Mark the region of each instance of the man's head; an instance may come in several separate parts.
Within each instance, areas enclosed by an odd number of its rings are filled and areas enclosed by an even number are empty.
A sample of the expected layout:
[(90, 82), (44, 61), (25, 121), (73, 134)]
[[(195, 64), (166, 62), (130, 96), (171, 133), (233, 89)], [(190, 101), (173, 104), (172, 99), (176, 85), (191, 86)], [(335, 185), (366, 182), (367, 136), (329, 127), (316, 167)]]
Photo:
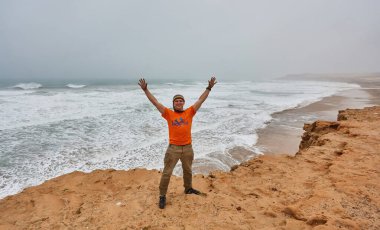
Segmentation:
[(173, 107), (174, 111), (179, 112), (183, 111), (183, 107), (185, 103), (185, 100), (183, 96), (179, 94), (178, 94), (173, 97)]

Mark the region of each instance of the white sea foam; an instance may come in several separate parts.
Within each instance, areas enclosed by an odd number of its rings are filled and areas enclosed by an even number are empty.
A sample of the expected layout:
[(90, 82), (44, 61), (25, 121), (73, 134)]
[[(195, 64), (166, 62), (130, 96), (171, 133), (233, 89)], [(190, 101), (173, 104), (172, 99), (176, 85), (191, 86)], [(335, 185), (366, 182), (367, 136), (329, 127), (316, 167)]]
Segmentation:
[(37, 89), (42, 87), (42, 85), (38, 83), (31, 82), (29, 83), (20, 83), (16, 85), (11, 87), (11, 88), (18, 89), (26, 90)]
[[(168, 133), (166, 122), (137, 86), (129, 85), (125, 86), (110, 86), (86, 87), (79, 90), (48, 88), (31, 93), (13, 93), (17, 90), (0, 90), (0, 183), (0, 197), (15, 193), (25, 187), (38, 184), (47, 179), (76, 170), (87, 171), (110, 168), (127, 169), (136, 167), (161, 168), (164, 153), (168, 143)], [(325, 82), (300, 82), (273, 81), (269, 82), (252, 82), (218, 83), (195, 117), (193, 124), (193, 142), (195, 158), (199, 162), (209, 162), (220, 169), (227, 169), (238, 160), (229, 154), (230, 150), (237, 146), (256, 154), (257, 130), (265, 126), (271, 119), (271, 114), (311, 103), (343, 90), (360, 87), (352, 84)], [(204, 83), (181, 84), (149, 84), (151, 91), (161, 103), (169, 107), (173, 106), (171, 99), (174, 94), (180, 93), (184, 95), (186, 100), (186, 107), (192, 105), (204, 90)]]
[(11, 89), (8, 89), (4, 90), (0, 90), (0, 97), (3, 97), (22, 95), (28, 94), (34, 92), (33, 90), (17, 90)]

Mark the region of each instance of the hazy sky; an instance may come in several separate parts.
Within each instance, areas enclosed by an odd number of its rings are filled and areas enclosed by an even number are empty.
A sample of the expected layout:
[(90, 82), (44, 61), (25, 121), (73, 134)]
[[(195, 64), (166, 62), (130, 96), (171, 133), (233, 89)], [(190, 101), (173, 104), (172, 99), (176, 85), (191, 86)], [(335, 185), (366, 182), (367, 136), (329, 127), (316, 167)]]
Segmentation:
[(55, 79), (122, 78), (132, 79), (142, 75), (149, 79), (159, 78), (202, 79), (214, 74), (221, 79), (249, 79), (279, 77), (287, 74), (302, 73), (338, 73), (380, 72), (380, 0), (285, 0), (281, 1), (229, 0), (193, 0), (189, 1), (175, 0), (134, 0), (60, 0), (0, 0), (0, 78), (26, 79), (49, 78)]

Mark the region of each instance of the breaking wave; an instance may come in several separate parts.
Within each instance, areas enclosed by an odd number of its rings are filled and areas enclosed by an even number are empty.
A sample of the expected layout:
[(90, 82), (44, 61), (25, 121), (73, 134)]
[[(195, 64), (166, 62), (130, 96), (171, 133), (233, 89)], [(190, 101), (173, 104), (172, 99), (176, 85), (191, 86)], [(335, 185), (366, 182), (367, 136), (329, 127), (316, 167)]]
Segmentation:
[(37, 89), (42, 87), (42, 85), (38, 83), (30, 82), (32, 83), (20, 83), (16, 85), (11, 87), (11, 88), (25, 90)]
[(78, 88), (83, 88), (87, 86), (85, 85), (81, 85), (71, 84), (67, 84), (66, 87), (71, 88), (77, 89)]

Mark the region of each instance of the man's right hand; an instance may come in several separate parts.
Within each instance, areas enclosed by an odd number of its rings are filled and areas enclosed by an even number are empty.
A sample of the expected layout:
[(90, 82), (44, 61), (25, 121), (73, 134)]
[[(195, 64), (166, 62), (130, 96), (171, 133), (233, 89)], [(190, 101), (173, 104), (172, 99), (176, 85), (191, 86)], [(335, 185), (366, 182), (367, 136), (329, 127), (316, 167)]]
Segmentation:
[(148, 83), (144, 80), (146, 79), (142, 78), (138, 81), (140, 82), (138, 83), (142, 90), (145, 90), (143, 91), (147, 90), (147, 87)]

